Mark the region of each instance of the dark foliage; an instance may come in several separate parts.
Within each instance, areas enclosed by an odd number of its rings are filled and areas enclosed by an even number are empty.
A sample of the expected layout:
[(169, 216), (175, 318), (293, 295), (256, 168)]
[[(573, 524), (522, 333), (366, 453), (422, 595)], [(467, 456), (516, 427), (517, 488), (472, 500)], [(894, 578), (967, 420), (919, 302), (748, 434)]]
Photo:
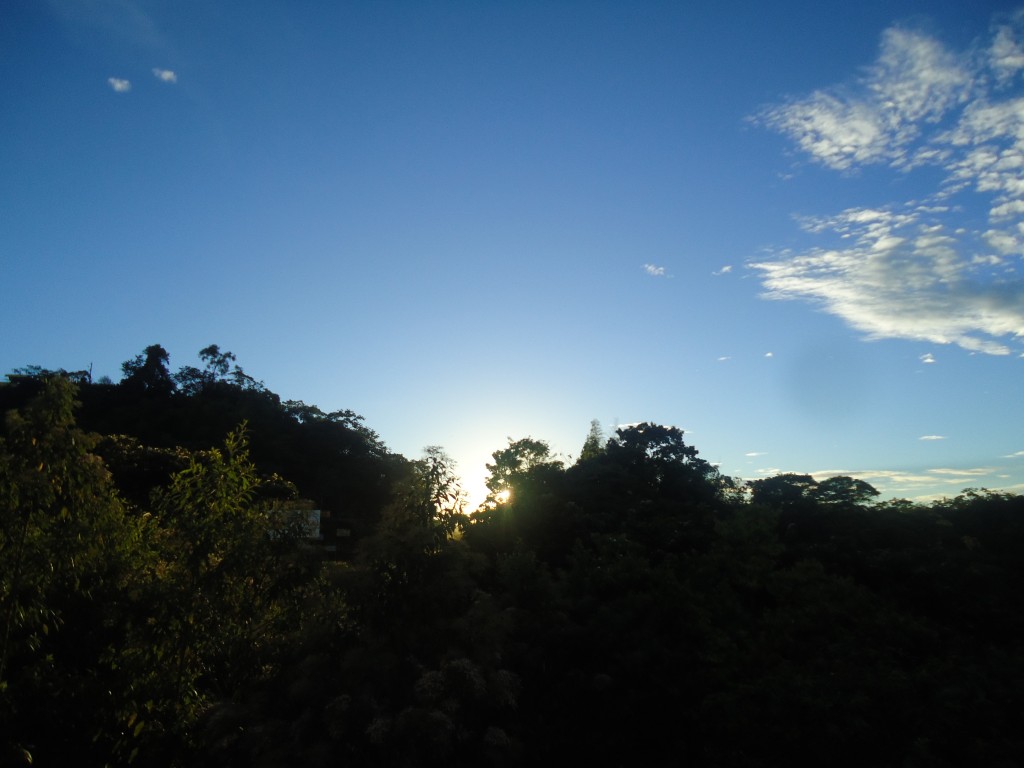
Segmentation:
[[(468, 516), (450, 462), (438, 448), (413, 462), (390, 453), (356, 414), (281, 400), (238, 368), (234, 356), (211, 344), (200, 355), (206, 366), (168, 374), (166, 355), (157, 344), (126, 364), (122, 384), (93, 384), (90, 377), (28, 367), (0, 387), (0, 406), (9, 411), (0, 445), (0, 600), (4, 624), (0, 676), (0, 765), (359, 766), (679, 765), (744, 767), (810, 764), (849, 766), (1011, 766), (1024, 764), (1024, 559), (1024, 497), (975, 489), (929, 506), (877, 501), (874, 488), (856, 479), (784, 475), (741, 486), (706, 462), (678, 429), (645, 423), (624, 429), (605, 441), (594, 423), (580, 459), (568, 467), (540, 439), (522, 438), (495, 452), (485, 505)], [(343, 560), (325, 560), (293, 512), (298, 497), (349, 515), (355, 545)]]

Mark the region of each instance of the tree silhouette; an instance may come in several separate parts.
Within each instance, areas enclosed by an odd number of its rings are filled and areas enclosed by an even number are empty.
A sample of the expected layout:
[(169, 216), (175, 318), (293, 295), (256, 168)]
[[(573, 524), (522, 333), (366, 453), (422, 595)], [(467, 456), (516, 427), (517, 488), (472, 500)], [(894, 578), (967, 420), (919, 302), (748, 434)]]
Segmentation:
[(265, 385), (245, 373), (243, 369), (237, 365), (235, 354), (229, 351), (222, 351), (218, 345), (212, 344), (200, 350), (199, 357), (205, 364), (203, 369), (192, 366), (184, 366), (172, 377), (183, 393), (189, 395), (196, 395), (218, 384), (229, 384), (244, 390), (265, 391)]
[(159, 343), (146, 347), (143, 353), (122, 364), (123, 377), (121, 383), (124, 387), (138, 390), (157, 395), (168, 395), (176, 389), (176, 384), (169, 371), (169, 354)]
[(803, 504), (814, 499), (814, 494), (818, 485), (812, 476), (804, 474), (786, 473), (751, 481), (747, 484), (751, 490), (751, 499), (752, 503), (778, 509), (789, 509)]
[[(491, 454), (488, 503), (467, 517), (453, 464), (438, 447), (413, 462), (391, 452), (358, 415), (281, 399), (240, 379), (234, 356), (211, 344), (176, 392), (166, 386), (167, 352), (155, 344), (126, 365), (124, 386), (69, 382), (67, 372), (23, 368), (0, 387), (0, 409), (7, 410), (0, 443), (0, 764), (179, 766), (307, 765), (518, 766), (562, 763), (754, 766), (818, 763), (839, 766), (1024, 764), (1019, 681), (1023, 679), (1024, 497), (975, 489), (932, 504), (875, 500), (877, 489), (856, 478), (785, 474), (749, 482), (744, 495), (672, 427), (647, 422), (619, 429), (604, 445), (595, 420), (580, 459), (566, 468), (542, 439), (522, 438)], [(352, 544), (330, 561), (303, 535), (298, 495), (335, 514)]]
[(828, 478), (818, 483), (812, 494), (815, 499), (821, 503), (835, 505), (862, 505), (869, 502), (875, 497), (879, 496), (880, 492), (868, 483), (862, 480), (840, 475)]
[(506, 501), (513, 494), (516, 483), (532, 470), (542, 466), (561, 469), (563, 465), (561, 461), (553, 458), (549, 444), (544, 441), (528, 437), (517, 440), (508, 437), (509, 446), (492, 453), (493, 462), (485, 465), (490, 474), (485, 483), (489, 492), (484, 503), (491, 506)]

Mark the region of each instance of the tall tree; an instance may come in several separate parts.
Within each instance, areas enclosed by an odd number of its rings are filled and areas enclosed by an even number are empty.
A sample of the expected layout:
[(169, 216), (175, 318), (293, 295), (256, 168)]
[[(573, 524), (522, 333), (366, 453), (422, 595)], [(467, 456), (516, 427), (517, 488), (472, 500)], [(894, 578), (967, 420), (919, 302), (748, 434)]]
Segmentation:
[(171, 394), (176, 388), (176, 384), (169, 371), (169, 353), (159, 343), (146, 347), (142, 354), (122, 364), (123, 377), (121, 383), (124, 386), (159, 395)]
[(618, 429), (615, 436), (608, 442), (607, 452), (609, 459), (622, 466), (630, 468), (637, 480), (644, 480), (668, 493), (690, 496), (712, 497), (719, 494), (723, 485), (722, 478), (716, 467), (699, 456), (699, 450), (685, 442), (683, 430), (676, 427), (644, 423)]
[(547, 442), (527, 437), (516, 440), (509, 439), (509, 446), (492, 453), (493, 462), (485, 465), (490, 474), (484, 483), (489, 491), (485, 504), (493, 505), (507, 500), (514, 491), (515, 482), (535, 468), (543, 466), (560, 469), (564, 465), (561, 461), (554, 458)]
[(263, 384), (247, 374), (236, 362), (236, 355), (229, 351), (223, 350), (216, 344), (212, 344), (199, 351), (199, 357), (205, 365), (202, 369), (192, 366), (184, 366), (172, 377), (180, 387), (182, 392), (188, 395), (195, 395), (207, 390), (216, 384), (228, 383), (241, 389), (264, 392), (266, 388)]
[(589, 432), (581, 450), (577, 463), (586, 461), (599, 457), (604, 451), (604, 437), (602, 427), (599, 420), (595, 419), (591, 421)]
[(828, 478), (819, 482), (813, 492), (813, 496), (820, 502), (833, 505), (863, 505), (880, 495), (879, 491), (865, 481), (847, 476), (840, 475)]
[(764, 505), (776, 509), (790, 509), (813, 501), (818, 484), (812, 476), (804, 474), (784, 473), (748, 482), (752, 503)]

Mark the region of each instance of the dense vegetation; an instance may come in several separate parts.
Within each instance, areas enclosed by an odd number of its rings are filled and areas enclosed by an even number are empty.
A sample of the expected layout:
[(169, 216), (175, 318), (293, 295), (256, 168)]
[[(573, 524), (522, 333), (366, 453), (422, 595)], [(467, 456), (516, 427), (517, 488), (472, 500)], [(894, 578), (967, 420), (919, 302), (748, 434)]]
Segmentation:
[[(186, 766), (508, 766), (553, 764), (743, 766), (1011, 766), (1024, 764), (1024, 497), (976, 490), (927, 506), (901, 501), (875, 502), (876, 490), (856, 479), (784, 475), (743, 484), (721, 475), (673, 428), (641, 423), (605, 438), (595, 423), (575, 464), (559, 461), (543, 441), (523, 437), (494, 452), (487, 502), (468, 514), (450, 463), (439, 448), (414, 461), (392, 454), (358, 416), (279, 399), (213, 345), (199, 353), (204, 367), (169, 372), (167, 353), (156, 344), (125, 364), (121, 383), (93, 383), (87, 373), (19, 369), (0, 388), (0, 407), (7, 414), (0, 447), (0, 765)], [(311, 505), (343, 515), (355, 545), (338, 560), (307, 538), (301, 510)]]

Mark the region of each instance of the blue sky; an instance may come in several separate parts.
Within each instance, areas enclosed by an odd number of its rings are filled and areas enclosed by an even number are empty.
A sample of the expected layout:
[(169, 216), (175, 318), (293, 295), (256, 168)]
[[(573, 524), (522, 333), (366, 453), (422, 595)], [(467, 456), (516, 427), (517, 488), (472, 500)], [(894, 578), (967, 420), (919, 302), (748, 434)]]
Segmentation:
[(1024, 9), (1001, 2), (722, 3), (478, 2), (383, 3), (54, 0), (0, 6), (0, 371), (34, 363), (120, 377), (120, 363), (156, 342), (168, 348), (175, 370), (212, 342), (235, 352), (242, 366), (283, 397), (360, 412), (391, 448), (414, 458), (429, 443), (445, 446), (477, 499), (489, 454), (529, 434), (575, 456), (594, 417), (606, 427), (649, 420), (683, 427), (704, 457), (744, 480), (782, 471), (856, 474), (891, 496), (925, 498), (980, 486), (1024, 492)]

